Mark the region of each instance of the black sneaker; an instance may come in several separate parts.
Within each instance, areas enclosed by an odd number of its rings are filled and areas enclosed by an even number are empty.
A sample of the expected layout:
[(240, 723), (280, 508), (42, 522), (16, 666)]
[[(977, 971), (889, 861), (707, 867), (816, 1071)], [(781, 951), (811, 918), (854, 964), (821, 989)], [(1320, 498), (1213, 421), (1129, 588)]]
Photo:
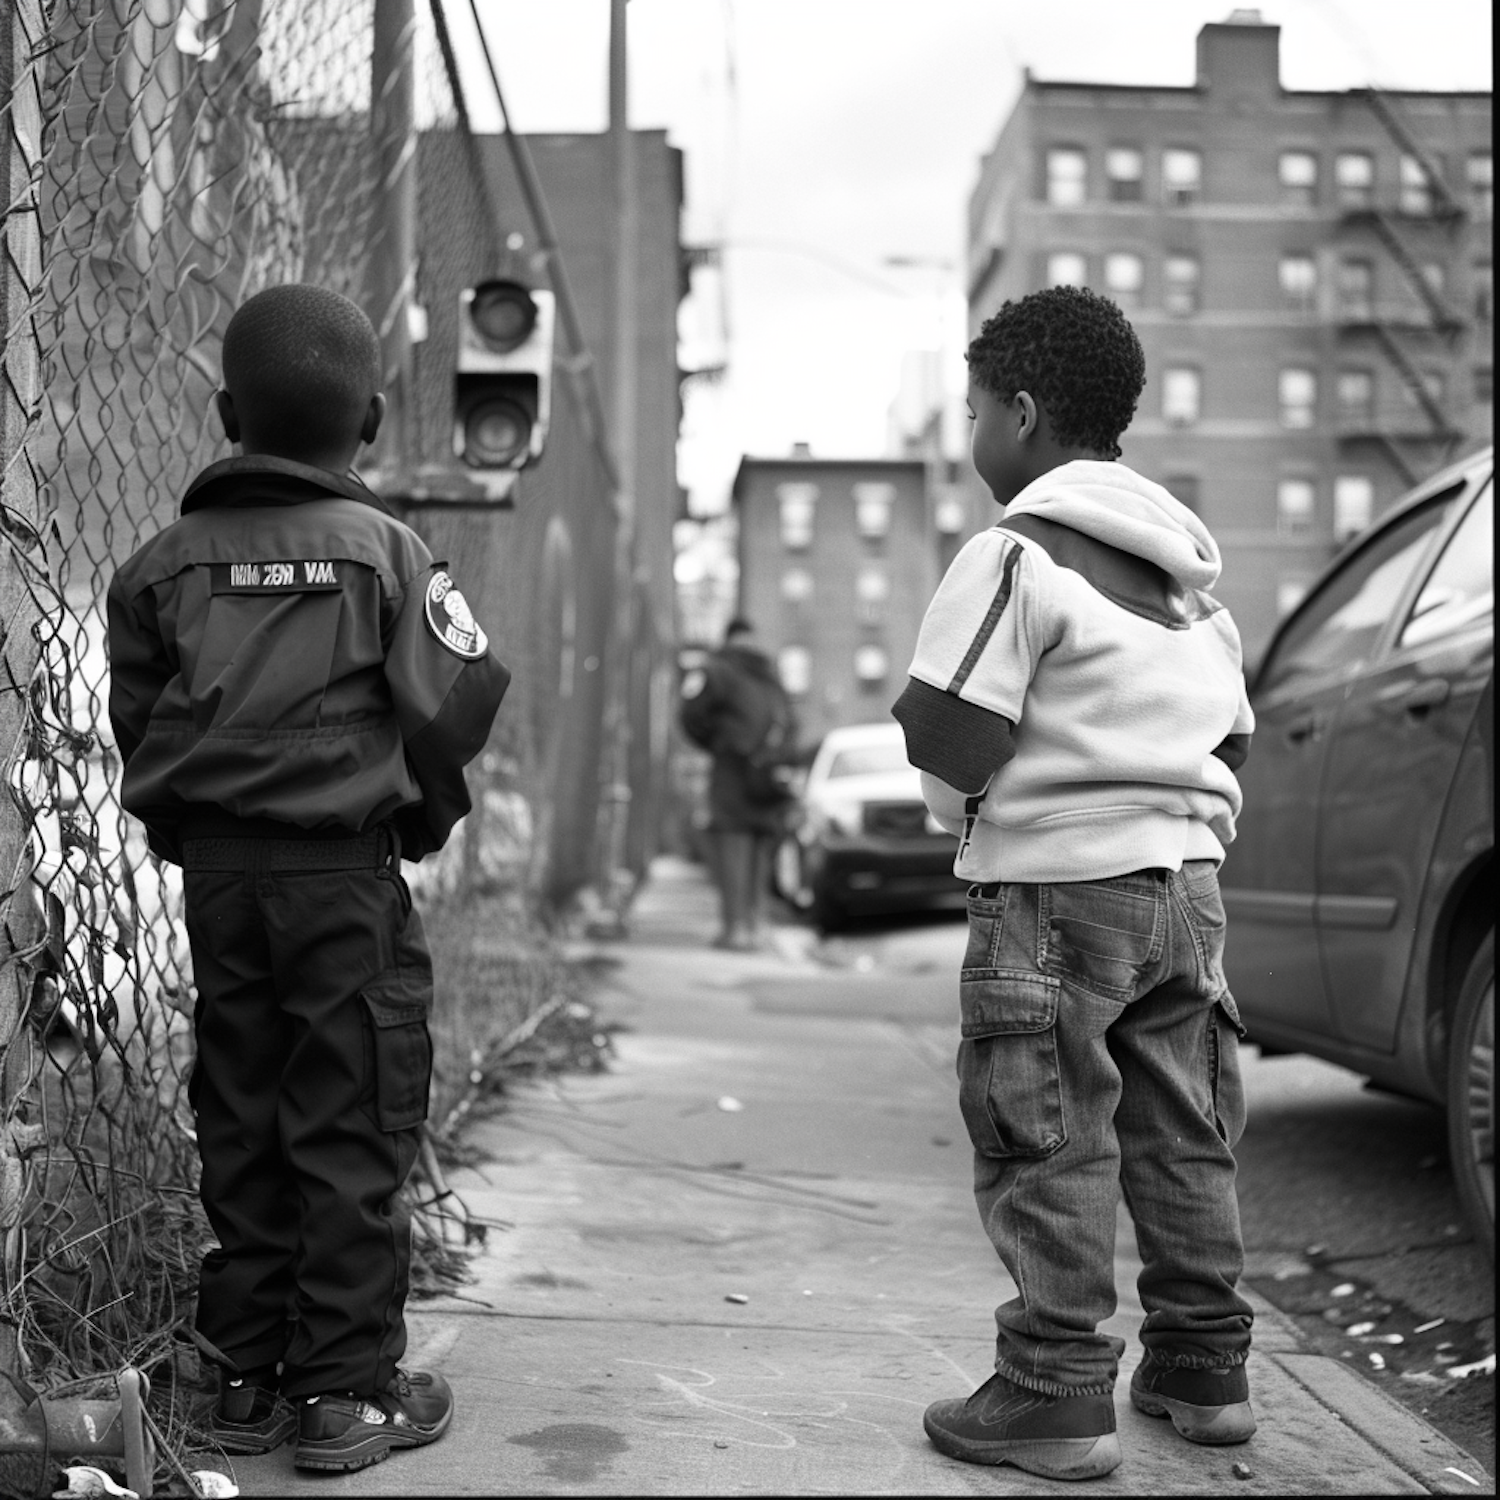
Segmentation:
[(1213, 1445), (1233, 1444), (1247, 1441), (1257, 1429), (1249, 1399), (1248, 1376), (1244, 1365), (1209, 1368), (1175, 1367), (1159, 1362), (1149, 1349), (1129, 1382), (1132, 1404), (1150, 1416), (1169, 1416), (1177, 1432), (1191, 1442)]
[(230, 1379), (226, 1378), (209, 1425), (213, 1438), (226, 1454), (253, 1455), (269, 1452), (285, 1443), (297, 1430), (297, 1416), (292, 1407), (273, 1387), (259, 1383), (249, 1377)]
[(931, 1404), (924, 1415), (924, 1430), (941, 1453), (967, 1462), (993, 1465), (1008, 1464), (1027, 1472), (1051, 1478), (1081, 1480), (1101, 1477), (1119, 1466), (1121, 1458), (1113, 1401), (1109, 1395), (1095, 1394), (1053, 1397), (1021, 1387), (997, 1373), (967, 1399), (950, 1399)]
[(393, 1449), (421, 1446), (437, 1440), (448, 1429), (453, 1413), (453, 1397), (446, 1380), (434, 1373), (398, 1370), (385, 1390), (367, 1398), (341, 1393), (304, 1398), (298, 1405), (298, 1438), (293, 1461), (298, 1468), (339, 1471), (354, 1471), (384, 1460)]

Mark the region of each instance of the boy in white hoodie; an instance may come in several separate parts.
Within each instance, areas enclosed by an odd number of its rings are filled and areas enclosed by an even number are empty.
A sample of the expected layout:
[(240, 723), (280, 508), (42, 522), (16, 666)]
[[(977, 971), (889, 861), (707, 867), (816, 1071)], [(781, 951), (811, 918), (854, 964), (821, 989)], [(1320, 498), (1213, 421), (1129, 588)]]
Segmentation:
[(1235, 1289), (1243, 1261), (1232, 1149), (1245, 1123), (1237, 1059), (1239, 1019), (1222, 970), (1225, 921), (1216, 878), (1241, 800), (1235, 777), (1253, 730), (1235, 625), (1207, 590), (1220, 574), (1218, 547), (1197, 517), (1164, 489), (1115, 461), (1145, 381), (1141, 344), (1116, 305), (1085, 290), (1058, 286), (1005, 304), (968, 348), (974, 464), (1007, 516), (961, 549), (926, 613), (906, 689), (894, 707), (931, 811), (961, 839), (954, 872), (969, 882), (969, 941), (961, 975), (960, 1103), (975, 1151), (975, 1192), (983, 1223), (1018, 1292), (997, 1310), (996, 1374), (968, 1398), (933, 1403), (923, 1421), (932, 1443), (949, 1456), (1061, 1478), (1094, 1479), (1121, 1463), (1112, 1394), (1124, 1341), (1097, 1332), (1117, 1306), (1113, 1272), (1117, 1190), (1122, 1186), (1140, 1245), (1144, 1357), (1131, 1382), (1131, 1401), (1196, 1443), (1241, 1443), (1255, 1430), (1245, 1371), (1253, 1311)]

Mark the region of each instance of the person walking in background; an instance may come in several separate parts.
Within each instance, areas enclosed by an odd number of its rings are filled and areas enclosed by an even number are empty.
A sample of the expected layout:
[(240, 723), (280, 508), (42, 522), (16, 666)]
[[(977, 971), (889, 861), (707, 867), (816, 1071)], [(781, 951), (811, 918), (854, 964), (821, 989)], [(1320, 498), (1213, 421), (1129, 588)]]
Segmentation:
[(709, 826), (713, 872), (720, 899), (721, 926), (714, 945), (745, 952), (758, 947), (771, 862), (794, 798), (788, 786), (787, 767), (795, 758), (796, 725), (789, 698), (748, 620), (738, 616), (727, 625), (723, 646), (685, 676), (681, 689), (681, 724), (689, 739), (712, 756), (709, 790)]
[(221, 1390), (210, 1427), (229, 1453), (267, 1453), (295, 1435), (298, 1468), (352, 1471), (442, 1436), (453, 1417), (452, 1393), (440, 1374), (402, 1369), (411, 1231), (399, 1192), (414, 1163), (429, 1100), (432, 964), (400, 863), (438, 850), (470, 805), (462, 768), (483, 748), (509, 678), (450, 574), (349, 468), (362, 443), (374, 440), (384, 414), (379, 343), (366, 315), (341, 295), (311, 285), (283, 285), (258, 293), (236, 311), (225, 332), (219, 414), (240, 455), (211, 465), (188, 486), (179, 517), (122, 563), (109, 589), (110, 716), (124, 765), (122, 805), (145, 825), (153, 853), (182, 867), (194, 975), (196, 1056), (189, 1086), (202, 1162), (200, 1196), (217, 1243), (201, 1261), (195, 1330), (221, 1361)]
[(1143, 1358), (1129, 1385), (1132, 1402), (1198, 1444), (1241, 1443), (1255, 1431), (1246, 1373), (1253, 1310), (1236, 1289), (1243, 1262), (1233, 1149), (1245, 1122), (1237, 1055), (1239, 1019), (1221, 968), (1226, 925), (1216, 877), (1241, 803), (1234, 771), (1244, 761), (1253, 727), (1235, 624), (1207, 590), (1220, 574), (1219, 550), (1200, 520), (1165, 490), (1115, 460), (1146, 378), (1141, 344), (1117, 305), (1086, 290), (1060, 286), (1004, 304), (968, 348), (973, 461), (1006, 517), (965, 544), (925, 613), (907, 686), (894, 708), (931, 812), (961, 839), (954, 872), (968, 882), (969, 939), (960, 979), (959, 1099), (975, 1152), (975, 1193), (983, 1224), (1018, 1293), (997, 1309), (996, 1373), (968, 1398), (934, 1402), (923, 1421), (931, 1442), (948, 1456), (1063, 1479), (1096, 1479), (1121, 1463), (1112, 1394), (1124, 1343), (1097, 1330), (1115, 1310), (1116, 1195), (1122, 1186), (1142, 1257)]

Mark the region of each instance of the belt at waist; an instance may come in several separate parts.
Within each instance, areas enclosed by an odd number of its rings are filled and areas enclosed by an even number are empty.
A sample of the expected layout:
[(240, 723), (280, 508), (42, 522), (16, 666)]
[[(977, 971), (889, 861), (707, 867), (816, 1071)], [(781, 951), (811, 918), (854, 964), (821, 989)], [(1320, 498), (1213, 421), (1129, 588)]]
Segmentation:
[(195, 806), (184, 811), (180, 824), (183, 869), (209, 871), (239, 871), (255, 869), (319, 871), (376, 869), (389, 862), (393, 856), (392, 835), (382, 827), (363, 834), (340, 828), (311, 830), (267, 817), (240, 818), (212, 806)]
[(302, 871), (378, 870), (390, 864), (393, 850), (389, 836), (376, 832), (339, 838), (299, 839), (216, 837), (183, 839), (182, 860), (184, 870), (219, 872), (247, 871), (252, 869)]

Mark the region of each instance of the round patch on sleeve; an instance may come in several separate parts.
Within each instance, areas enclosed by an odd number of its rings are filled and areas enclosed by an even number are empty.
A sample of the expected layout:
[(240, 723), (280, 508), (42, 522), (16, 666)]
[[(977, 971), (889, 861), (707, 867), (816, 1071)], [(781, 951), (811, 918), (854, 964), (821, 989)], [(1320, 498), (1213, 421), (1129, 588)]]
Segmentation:
[(488, 638), (473, 616), (463, 596), (445, 571), (436, 571), (427, 586), (424, 608), (427, 626), (442, 646), (463, 660), (476, 660), (484, 656), (488, 649)]

